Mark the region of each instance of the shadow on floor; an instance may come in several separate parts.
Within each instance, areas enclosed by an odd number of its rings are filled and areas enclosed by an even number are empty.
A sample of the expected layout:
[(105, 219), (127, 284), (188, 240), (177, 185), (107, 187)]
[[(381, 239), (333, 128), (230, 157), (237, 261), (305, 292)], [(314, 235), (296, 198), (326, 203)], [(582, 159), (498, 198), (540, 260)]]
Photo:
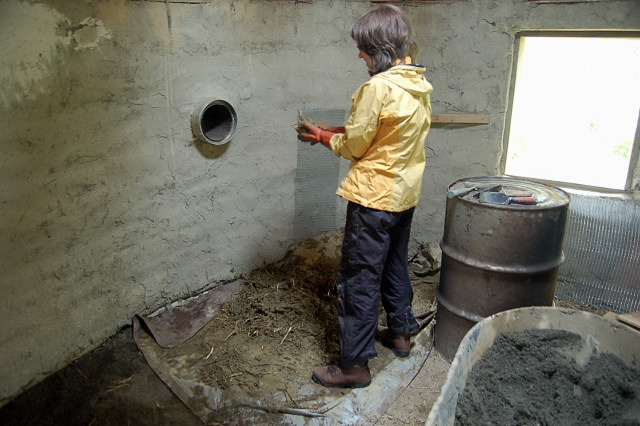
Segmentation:
[(0, 409), (0, 424), (7, 425), (140, 425), (201, 425), (199, 419), (179, 400), (170, 391), (149, 366), (134, 342), (131, 327), (126, 327), (94, 351), (80, 358), (61, 370), (34, 386)]

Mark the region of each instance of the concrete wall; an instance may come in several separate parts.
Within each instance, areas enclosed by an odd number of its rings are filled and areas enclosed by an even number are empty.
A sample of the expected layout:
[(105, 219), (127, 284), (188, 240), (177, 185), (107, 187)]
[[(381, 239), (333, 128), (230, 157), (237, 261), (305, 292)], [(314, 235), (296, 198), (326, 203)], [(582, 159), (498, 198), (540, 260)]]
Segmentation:
[[(303, 151), (292, 128), (299, 109), (349, 110), (351, 93), (369, 76), (348, 33), (352, 21), (375, 6), (365, 1), (315, 1), (308, 3), (251, 0), (181, 1), (134, 1), (0, 0), (0, 225), (4, 239), (0, 249), (0, 399), (2, 403), (75, 357), (91, 349), (129, 322), (131, 317), (279, 258), (296, 239), (294, 206), (303, 180), (315, 178), (297, 167)], [(428, 139), (429, 157), (422, 200), (415, 221), (415, 241), (437, 241), (442, 231), (445, 187), (461, 177), (497, 174), (500, 160), (514, 36), (521, 29), (639, 28), (640, 2), (629, 0), (537, 5), (523, 0), (472, 0), (406, 7), (423, 50), (420, 58), (434, 87), (433, 112), (475, 112), (491, 114), (490, 124), (456, 129), (432, 129)], [(238, 116), (236, 137), (225, 146), (213, 146), (194, 140), (188, 123), (195, 104), (204, 99), (223, 99), (233, 104)], [(337, 227), (342, 223), (343, 203), (329, 203)], [(315, 177), (333, 188), (337, 175), (325, 181), (321, 172)]]

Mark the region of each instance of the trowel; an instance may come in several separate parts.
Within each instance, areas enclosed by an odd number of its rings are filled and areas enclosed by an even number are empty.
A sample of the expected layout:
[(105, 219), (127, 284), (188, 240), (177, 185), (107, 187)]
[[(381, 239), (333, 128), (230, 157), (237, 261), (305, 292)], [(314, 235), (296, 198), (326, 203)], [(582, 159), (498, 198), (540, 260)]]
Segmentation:
[(537, 203), (535, 198), (528, 196), (511, 196), (503, 192), (492, 192), (486, 191), (480, 193), (479, 201), (482, 203), (499, 204), (507, 205), (508, 204), (513, 204), (534, 205)]
[[(482, 188), (478, 186), (467, 186), (460, 188), (455, 189), (447, 191), (447, 197), (452, 198), (466, 195), (473, 191), (481, 190), (482, 192), (489, 191), (494, 192), (502, 190), (502, 185), (496, 185), (488, 188), (486, 187)], [(474, 197), (476, 198), (479, 196), (475, 193)]]

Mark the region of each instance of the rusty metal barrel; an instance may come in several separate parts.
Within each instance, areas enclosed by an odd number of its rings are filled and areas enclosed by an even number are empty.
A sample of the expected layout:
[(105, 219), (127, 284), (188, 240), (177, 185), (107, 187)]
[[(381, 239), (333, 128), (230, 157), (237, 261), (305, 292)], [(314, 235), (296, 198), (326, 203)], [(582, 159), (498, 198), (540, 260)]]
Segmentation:
[(438, 289), (435, 331), (435, 347), (447, 360), (452, 360), (463, 337), (474, 325), (486, 317), (510, 309), (527, 306), (553, 306), (558, 268), (565, 259), (562, 248), (570, 198), (566, 192), (558, 188), (534, 181), (504, 177), (474, 177), (457, 180), (448, 188), (444, 231), (441, 243), (442, 259)]

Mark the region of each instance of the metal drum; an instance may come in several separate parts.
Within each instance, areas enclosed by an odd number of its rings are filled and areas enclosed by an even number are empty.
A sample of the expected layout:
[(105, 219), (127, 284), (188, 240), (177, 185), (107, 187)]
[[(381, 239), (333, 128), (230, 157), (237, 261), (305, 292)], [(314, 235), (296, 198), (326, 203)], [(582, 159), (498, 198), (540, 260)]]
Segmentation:
[(461, 341), (469, 329), (486, 317), (502, 311), (525, 306), (552, 306), (556, 286), (557, 270), (564, 260), (562, 248), (570, 198), (567, 193), (557, 188), (533, 181), (503, 177), (476, 177), (458, 180), (448, 188), (444, 234), (441, 242), (442, 256), (440, 281), (437, 292), (437, 307), (435, 331), (435, 347), (448, 361), (453, 358)]

